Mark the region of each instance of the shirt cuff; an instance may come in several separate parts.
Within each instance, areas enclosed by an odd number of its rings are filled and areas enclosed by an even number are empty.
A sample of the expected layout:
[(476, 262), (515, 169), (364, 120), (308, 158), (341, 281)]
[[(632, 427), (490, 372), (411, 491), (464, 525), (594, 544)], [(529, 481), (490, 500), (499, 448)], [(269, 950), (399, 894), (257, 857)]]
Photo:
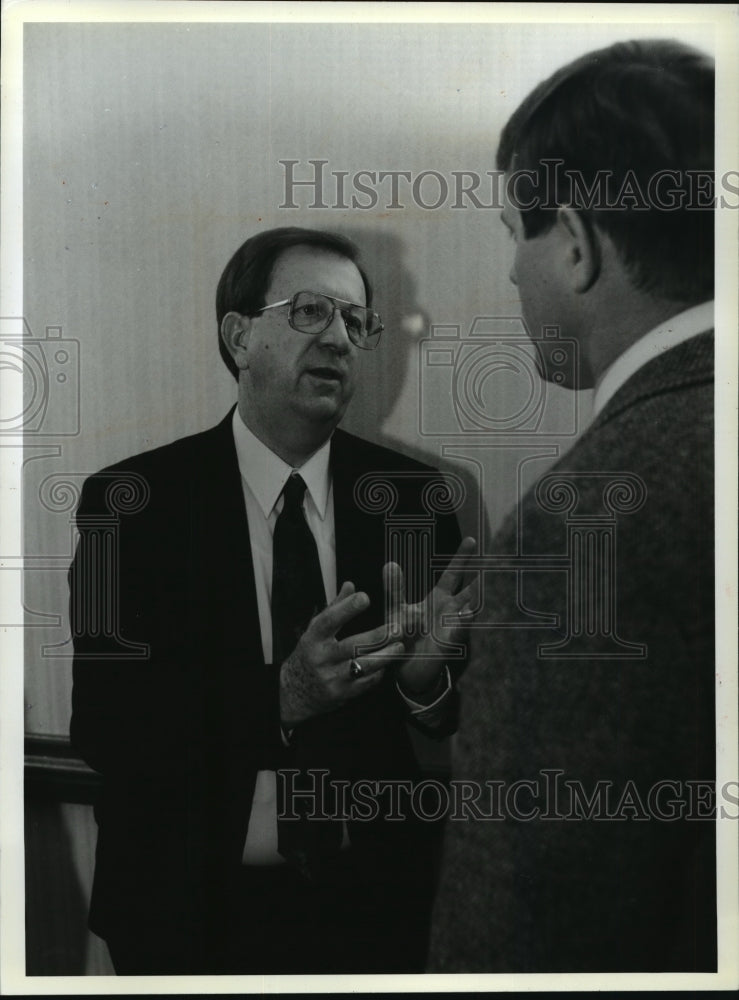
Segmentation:
[(431, 703), (427, 705), (423, 705), (415, 702), (402, 691), (398, 683), (396, 681), (396, 688), (413, 715), (423, 722), (434, 722), (452, 689), (451, 678), (449, 668), (445, 664), (442, 679), (444, 688), (436, 699)]

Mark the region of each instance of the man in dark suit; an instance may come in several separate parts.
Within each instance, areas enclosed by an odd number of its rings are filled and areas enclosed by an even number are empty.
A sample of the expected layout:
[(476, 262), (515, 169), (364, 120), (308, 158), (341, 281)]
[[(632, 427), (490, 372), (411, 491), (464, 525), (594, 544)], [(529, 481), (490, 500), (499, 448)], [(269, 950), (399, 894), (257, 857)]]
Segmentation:
[[(391, 559), (376, 491), (392, 496), (396, 514), (412, 518), (438, 554), (452, 557), (460, 542), (454, 514), (429, 508), (428, 489), (440, 487), (437, 471), (336, 429), (354, 392), (362, 349), (375, 347), (382, 330), (354, 244), (334, 234), (292, 228), (269, 231), (247, 240), (226, 267), (216, 292), (220, 350), (238, 383), (238, 405), (216, 428), (120, 463), (87, 480), (77, 515), (80, 539), (70, 576), (75, 647), (72, 742), (104, 779), (96, 813), (99, 829), (90, 926), (107, 941), (117, 973), (409, 972), (422, 967), (431, 891), (431, 842), (417, 823), (393, 819), (389, 791), (418, 774), (405, 722), (441, 737), (454, 726), (455, 698), (443, 652), (455, 633), (446, 623), (470, 598), (458, 585), (469, 541), (441, 577), (412, 555), (414, 530), (404, 536), (402, 567)], [(109, 547), (100, 541), (115, 512), (119, 517)], [(358, 783), (364, 783), (364, 811), (351, 800)], [(350, 807), (333, 792), (341, 781)]]
[[(502, 218), (516, 245), (512, 274), (545, 379), (556, 370), (572, 389), (594, 387), (594, 420), (578, 442), (522, 500), (494, 540), (494, 554), (519, 553), (518, 587), (510, 569), (486, 573), (483, 627), (474, 633), (468, 670), (460, 682), (461, 719), (453, 750), (453, 778), (464, 783), (469, 805), (447, 825), (440, 889), (433, 916), (430, 969), (445, 972), (627, 972), (708, 971), (716, 969), (715, 816), (713, 445), (713, 67), (711, 59), (678, 43), (656, 41), (621, 44), (576, 60), (536, 88), (513, 115), (502, 133), (497, 157), (509, 192)], [(569, 368), (553, 352), (572, 351)]]

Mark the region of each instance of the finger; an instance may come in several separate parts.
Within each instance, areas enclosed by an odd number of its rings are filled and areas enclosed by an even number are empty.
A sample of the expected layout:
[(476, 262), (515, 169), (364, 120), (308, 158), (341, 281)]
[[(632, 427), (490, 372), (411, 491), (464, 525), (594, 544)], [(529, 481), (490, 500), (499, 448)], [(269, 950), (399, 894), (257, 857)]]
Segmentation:
[(343, 661), (360, 657), (360, 650), (364, 651), (364, 655), (374, 652), (379, 652), (382, 648), (383, 654), (391, 641), (405, 650), (403, 643), (393, 636), (387, 625), (381, 625), (369, 631), (346, 637), (338, 642), (336, 648), (336, 660)]
[(469, 613), (473, 613), (479, 610), (480, 580), (479, 575), (455, 595), (455, 603), (459, 612)]
[(463, 625), (472, 619), (480, 610), (479, 601), (479, 578), (469, 584), (449, 601), (442, 615), (442, 625), (448, 626)]
[(344, 689), (351, 699), (366, 692), (368, 688), (371, 688), (379, 684), (384, 676), (384, 669), (355, 678), (350, 678), (350, 682)]
[(393, 643), (383, 649), (382, 654), (376, 654), (355, 658), (354, 662), (358, 663), (362, 669), (362, 675), (358, 678), (353, 678), (348, 674), (353, 682), (357, 683), (371, 676), (381, 674), (390, 666), (392, 661), (397, 659), (405, 655), (405, 649), (402, 643)]
[(464, 538), (455, 554), (437, 583), (436, 588), (452, 594), (459, 586), (471, 556), (474, 554), (477, 544), (473, 537), (468, 536)]
[[(314, 618), (309, 626), (312, 632), (320, 639), (326, 639), (333, 636), (353, 619), (367, 609), (370, 603), (369, 597), (361, 591), (356, 593), (350, 593), (346, 596), (337, 595), (336, 600), (329, 605)], [(346, 584), (341, 587), (344, 590)]]
[(465, 590), (467, 594), (466, 605), (470, 609), (471, 613), (475, 613), (479, 611), (481, 607), (481, 584), (482, 574), (476, 574), (475, 578), (468, 586)]
[(383, 568), (383, 582), (386, 595), (386, 603), (388, 607), (389, 615), (392, 619), (399, 614), (401, 606), (404, 604), (406, 599), (404, 577), (401, 567), (395, 562), (389, 562)]
[(330, 602), (330, 605), (334, 605), (339, 601), (355, 593), (355, 587), (353, 583), (349, 581), (345, 581), (342, 585), (334, 600)]

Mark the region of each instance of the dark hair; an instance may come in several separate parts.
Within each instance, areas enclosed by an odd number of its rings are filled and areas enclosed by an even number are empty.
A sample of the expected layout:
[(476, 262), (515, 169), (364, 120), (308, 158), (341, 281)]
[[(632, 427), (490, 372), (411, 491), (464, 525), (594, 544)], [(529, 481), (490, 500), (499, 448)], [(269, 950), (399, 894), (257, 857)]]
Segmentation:
[[(545, 232), (553, 226), (557, 204), (573, 205), (612, 239), (636, 287), (681, 302), (696, 303), (712, 296), (714, 263), (714, 65), (711, 57), (672, 40), (622, 42), (579, 58), (536, 87), (513, 114), (503, 130), (497, 153), (497, 168), (508, 173), (535, 171), (536, 181), (525, 176), (527, 195), (518, 205), (527, 239)], [(659, 177), (669, 182), (670, 201), (679, 207), (667, 207), (656, 181)], [(559, 191), (552, 191), (552, 177), (556, 169)]]
[(307, 246), (341, 255), (356, 265), (364, 284), (367, 306), (372, 304), (372, 290), (368, 277), (358, 262), (359, 252), (354, 243), (345, 237), (331, 232), (293, 227), (282, 227), (262, 232), (246, 240), (233, 255), (223, 272), (219, 281), (216, 294), (216, 308), (219, 348), (222, 359), (237, 380), (239, 371), (223, 342), (220, 333), (222, 318), (232, 310), (246, 316), (253, 315), (266, 304), (265, 297), (276, 262), (281, 254), (292, 247)]

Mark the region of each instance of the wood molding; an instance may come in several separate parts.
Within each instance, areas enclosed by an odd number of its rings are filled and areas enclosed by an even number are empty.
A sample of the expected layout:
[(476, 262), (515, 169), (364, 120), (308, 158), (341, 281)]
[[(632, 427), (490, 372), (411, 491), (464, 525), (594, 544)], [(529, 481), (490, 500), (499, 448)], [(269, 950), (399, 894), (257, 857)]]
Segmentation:
[(25, 765), (24, 772), (26, 797), (86, 804), (93, 804), (101, 784), (101, 777), (90, 768), (75, 754), (67, 737), (57, 735), (27, 734), (24, 740)]

